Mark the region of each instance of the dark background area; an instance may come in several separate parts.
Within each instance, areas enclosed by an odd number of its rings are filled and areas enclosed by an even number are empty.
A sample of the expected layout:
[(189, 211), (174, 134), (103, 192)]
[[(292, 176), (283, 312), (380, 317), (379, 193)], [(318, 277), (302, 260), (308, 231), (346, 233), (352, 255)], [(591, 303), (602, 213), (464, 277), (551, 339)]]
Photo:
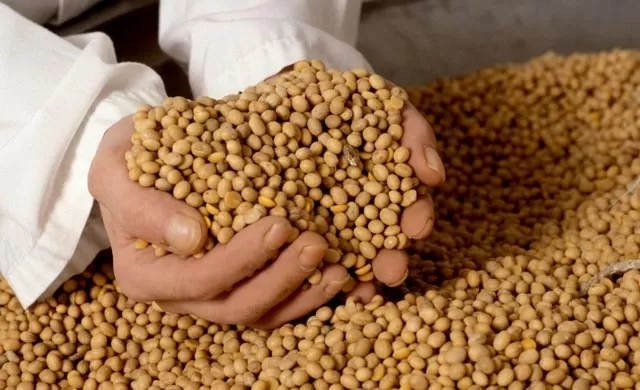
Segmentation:
[[(555, 51), (560, 53), (589, 52), (619, 48), (634, 48), (640, 46), (640, 35), (633, 32), (640, 17), (640, 1), (635, 0), (376, 0), (363, 6), (358, 46), (378, 72), (397, 83), (405, 86), (420, 85), (439, 77), (463, 74), (484, 67), (511, 62), (521, 62), (548, 51)], [(63, 35), (92, 30), (102, 31), (113, 37), (120, 60), (143, 62), (155, 68), (164, 78), (170, 95), (188, 95), (188, 84), (182, 71), (161, 52), (157, 44), (158, 0), (108, 0), (80, 18), (53, 30)]]

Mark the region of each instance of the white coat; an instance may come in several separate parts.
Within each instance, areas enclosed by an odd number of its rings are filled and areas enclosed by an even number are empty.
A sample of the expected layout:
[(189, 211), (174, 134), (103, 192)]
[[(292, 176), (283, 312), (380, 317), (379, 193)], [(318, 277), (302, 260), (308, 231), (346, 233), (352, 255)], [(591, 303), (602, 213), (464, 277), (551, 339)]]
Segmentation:
[[(109, 246), (99, 212), (88, 190), (87, 179), (89, 167), (104, 131), (124, 116), (132, 114), (140, 103), (159, 104), (167, 97), (162, 80), (150, 67), (135, 63), (117, 63), (112, 41), (103, 33), (90, 33), (61, 38), (40, 25), (47, 22), (60, 23), (78, 15), (100, 0), (0, 0), (0, 273), (6, 278), (24, 307), (49, 296), (70, 277), (83, 271), (93, 260), (96, 254)], [(186, 69), (194, 95), (221, 97), (258, 82), (301, 58), (318, 58), (337, 68), (371, 67), (355, 47), (362, 0), (160, 0), (159, 42), (162, 49)]]

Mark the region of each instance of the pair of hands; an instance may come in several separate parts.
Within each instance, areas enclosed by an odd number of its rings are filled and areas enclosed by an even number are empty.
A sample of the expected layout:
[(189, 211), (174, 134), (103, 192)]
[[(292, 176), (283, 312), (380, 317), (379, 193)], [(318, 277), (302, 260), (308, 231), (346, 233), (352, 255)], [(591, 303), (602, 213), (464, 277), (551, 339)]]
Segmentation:
[[(99, 204), (105, 226), (112, 248), (115, 276), (124, 294), (137, 301), (155, 302), (165, 311), (194, 315), (219, 324), (249, 325), (258, 328), (273, 328), (312, 312), (340, 293), (348, 278), (347, 269), (336, 263), (324, 268), (321, 282), (304, 290), (298, 289), (321, 262), (329, 246), (321, 235), (310, 232), (303, 233), (273, 260), (273, 256), (287, 242), (292, 226), (284, 218), (266, 217), (240, 232), (227, 244), (217, 246), (201, 258), (190, 256), (200, 251), (206, 240), (208, 230), (199, 212), (168, 194), (151, 188), (144, 188), (129, 179), (124, 157), (134, 130), (132, 117), (128, 115), (107, 131), (100, 144), (89, 173), (89, 190)], [(410, 164), (418, 178), (425, 184), (432, 187), (441, 185), (445, 179), (444, 166), (436, 151), (436, 139), (430, 126), (414, 106), (408, 105), (404, 112), (404, 135), (400, 143), (411, 150)], [(400, 285), (408, 276), (408, 256), (404, 251), (382, 250), (372, 263), (376, 280), (392, 287)], [(411, 239), (424, 239), (431, 233), (434, 220), (433, 202), (428, 197), (419, 200), (402, 213), (401, 230)], [(376, 294), (375, 284), (368, 282), (359, 284), (349, 293), (367, 302)], [(157, 258), (151, 247), (141, 250), (135, 248), (134, 243), (138, 238), (160, 245), (174, 253)]]

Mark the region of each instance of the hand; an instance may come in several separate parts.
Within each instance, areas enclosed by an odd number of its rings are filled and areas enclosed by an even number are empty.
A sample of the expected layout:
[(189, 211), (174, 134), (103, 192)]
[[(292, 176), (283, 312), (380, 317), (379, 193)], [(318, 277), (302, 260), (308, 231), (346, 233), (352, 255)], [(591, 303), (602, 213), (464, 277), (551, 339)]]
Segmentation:
[[(445, 183), (446, 177), (445, 167), (437, 151), (437, 142), (432, 128), (425, 118), (414, 105), (407, 101), (403, 113), (403, 126), (404, 132), (400, 144), (412, 151), (408, 162), (415, 174), (422, 183), (430, 187), (437, 187)], [(418, 240), (427, 238), (432, 231), (435, 219), (433, 202), (430, 196), (426, 195), (404, 210), (401, 217), (401, 230), (409, 239)], [(409, 273), (408, 267), (409, 259), (408, 254), (402, 250), (395, 250), (381, 249), (372, 263), (372, 267), (376, 280), (390, 287), (397, 287), (405, 281)], [(355, 288), (350, 294), (358, 297), (366, 303), (376, 294), (375, 285), (371, 282), (362, 283), (358, 282)], [(280, 75), (294, 69), (293, 64), (284, 68), (274, 75), (266, 79), (266, 81), (273, 81)], [(386, 80), (390, 88), (397, 87), (394, 83)]]
[[(404, 132), (401, 141), (401, 145), (410, 149), (411, 153), (408, 163), (420, 181), (430, 187), (437, 187), (445, 183), (446, 177), (444, 165), (437, 151), (437, 144), (433, 130), (423, 115), (411, 103), (407, 102), (403, 114), (403, 126)], [(432, 231), (435, 218), (433, 200), (427, 195), (419, 199), (415, 203), (403, 210), (400, 223), (402, 231), (411, 239), (418, 240), (427, 238)], [(379, 281), (392, 287), (402, 284), (408, 276), (408, 254), (404, 251), (382, 249), (373, 262), (373, 271)], [(386, 81), (392, 87), (396, 87), (392, 82)], [(366, 295), (363, 288), (362, 295)]]
[[(339, 293), (348, 279), (346, 270), (337, 264), (324, 268), (322, 283), (303, 291), (298, 289), (320, 262), (327, 248), (325, 241), (316, 234), (308, 232), (301, 235), (272, 262), (272, 257), (288, 240), (292, 228), (287, 221), (272, 217), (266, 218), (240, 232), (227, 245), (220, 245), (200, 259), (189, 256), (200, 251), (206, 239), (207, 230), (198, 211), (168, 194), (142, 187), (130, 180), (123, 162), (124, 154), (129, 148), (133, 126), (131, 117), (126, 117), (109, 130), (102, 141), (91, 168), (89, 180), (90, 191), (99, 204), (112, 247), (116, 277), (123, 292), (134, 300), (156, 302), (167, 311), (193, 314), (217, 323), (244, 324), (262, 328), (275, 327), (311, 312)], [(412, 156), (409, 162), (422, 182), (435, 187), (444, 181), (444, 169), (435, 149), (435, 138), (430, 126), (414, 106), (405, 109), (403, 144), (412, 150)], [(372, 264), (376, 279), (390, 286), (400, 285), (408, 275), (408, 255), (403, 251), (382, 250)], [(407, 237), (419, 239), (427, 237), (433, 226), (433, 205), (429, 197), (415, 203), (402, 218), (401, 226)], [(174, 253), (157, 259), (152, 248), (137, 250), (134, 244), (137, 238), (162, 245)], [(350, 293), (367, 302), (376, 294), (375, 285), (370, 282), (360, 284)], [(247, 242), (260, 244), (247, 246)]]
[[(137, 301), (147, 302), (154, 301), (166, 311), (192, 314), (219, 324), (243, 324), (263, 328), (274, 327), (302, 316), (324, 304), (342, 290), (348, 275), (343, 266), (333, 265), (324, 268), (322, 282), (302, 291), (298, 288), (313, 272), (324, 256), (328, 246), (321, 236), (308, 232), (303, 233), (274, 259), (274, 255), (288, 241), (293, 229), (285, 219), (266, 217), (241, 231), (227, 245), (219, 245), (199, 259), (191, 256), (201, 250), (206, 240), (207, 228), (199, 212), (168, 194), (151, 188), (144, 188), (129, 179), (124, 157), (134, 130), (132, 118), (126, 117), (109, 129), (100, 144), (89, 173), (89, 190), (99, 204), (104, 222), (112, 247), (114, 270), (120, 288), (127, 296)], [(175, 253), (157, 258), (152, 247), (141, 250), (134, 247), (137, 238), (161, 245)]]
[[(432, 128), (426, 120), (413, 105), (409, 104), (404, 111), (404, 118), (403, 122), (404, 132), (401, 144), (411, 150), (411, 156), (408, 162), (421, 182), (428, 186), (435, 187), (445, 183), (445, 168), (436, 150), (436, 140)], [(392, 250), (382, 249), (372, 263), (372, 267), (376, 280), (390, 287), (396, 287), (402, 284), (408, 276), (408, 254), (402, 250)], [(410, 239), (425, 239), (431, 233), (434, 223), (434, 207), (431, 197), (427, 195), (420, 199), (403, 211), (401, 219), (401, 229)], [(291, 299), (294, 304), (286, 303), (286, 314), (273, 315), (268, 319), (263, 319), (260, 325), (264, 327), (277, 326), (287, 321), (286, 318), (293, 319), (307, 314), (326, 302), (337, 293), (332, 290), (332, 294), (326, 294), (325, 299), (318, 293), (315, 300), (311, 300), (308, 296), (313, 293), (302, 292), (304, 298), (296, 297)], [(347, 295), (357, 297), (365, 303), (370, 301), (377, 293), (375, 284), (371, 282), (357, 282), (356, 287)], [(212, 315), (216, 304), (204, 302), (181, 302), (182, 307), (189, 309), (189, 313), (195, 314), (205, 318)], [(337, 265), (332, 265), (323, 272), (339, 280), (347, 275), (345, 270)], [(170, 311), (174, 311), (178, 306), (166, 306)], [(304, 302), (308, 298), (307, 305), (297, 304), (298, 300)], [(327, 276), (323, 276), (323, 283)]]

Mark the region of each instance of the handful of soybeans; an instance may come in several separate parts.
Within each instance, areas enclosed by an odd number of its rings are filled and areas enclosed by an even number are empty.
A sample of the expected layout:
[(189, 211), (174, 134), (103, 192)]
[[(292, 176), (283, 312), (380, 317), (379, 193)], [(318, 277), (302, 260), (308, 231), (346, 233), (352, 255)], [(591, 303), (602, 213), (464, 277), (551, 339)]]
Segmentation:
[[(135, 126), (131, 150), (125, 155), (130, 178), (143, 186), (167, 192), (200, 211), (211, 233), (200, 256), (217, 245), (229, 242), (236, 233), (267, 215), (283, 217), (291, 221), (296, 233), (291, 240), (303, 231), (314, 231), (326, 238), (330, 248), (323, 260), (327, 263), (341, 263), (361, 281), (374, 279), (371, 262), (381, 249), (405, 249), (409, 243), (399, 224), (402, 208), (412, 205), (427, 188), (420, 185), (409, 164), (410, 150), (400, 144), (403, 134), (402, 117), (408, 94), (400, 88), (389, 86), (381, 76), (362, 69), (347, 71), (328, 69), (318, 59), (295, 63), (293, 70), (219, 100), (201, 96), (194, 101), (179, 97), (168, 98), (161, 106), (142, 105), (134, 116)], [(317, 284), (322, 277), (319, 269), (308, 280)], [(165, 249), (155, 246), (156, 255), (166, 255)], [(149, 243), (138, 242), (138, 248), (145, 248)]]

